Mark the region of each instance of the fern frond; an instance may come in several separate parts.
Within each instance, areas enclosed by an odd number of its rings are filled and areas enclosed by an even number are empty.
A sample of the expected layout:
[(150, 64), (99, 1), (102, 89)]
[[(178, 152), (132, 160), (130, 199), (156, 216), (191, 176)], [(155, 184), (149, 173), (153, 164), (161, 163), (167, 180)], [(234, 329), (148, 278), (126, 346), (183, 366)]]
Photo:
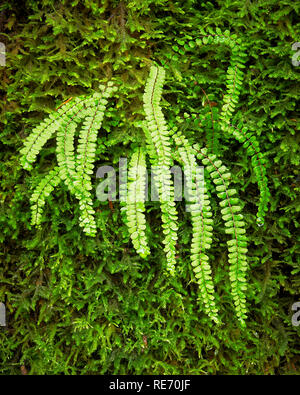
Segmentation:
[[(159, 104), (161, 97), (165, 73), (164, 69), (160, 67), (151, 66), (149, 76), (146, 84), (143, 98), (144, 104), (144, 108), (146, 115), (146, 125), (149, 131), (147, 152), (150, 158), (151, 163), (156, 169), (156, 173), (154, 177), (154, 181), (157, 189), (162, 213), (163, 231), (165, 238), (163, 241), (167, 260), (167, 269), (171, 274), (175, 273), (176, 254), (175, 249), (177, 238), (177, 232), (178, 228), (177, 221), (177, 212), (175, 207), (174, 194), (174, 187), (171, 178), (171, 172), (170, 168), (173, 162), (171, 152), (171, 144), (170, 133)], [(149, 150), (149, 145), (152, 147)]]
[(78, 123), (91, 113), (93, 106), (95, 106), (95, 100), (99, 94), (95, 93), (91, 97), (85, 98), (85, 100), (77, 103), (73, 108), (73, 111), (68, 113), (67, 116), (63, 117), (60, 121), (57, 132), (57, 145), (56, 149), (58, 165), (59, 165), (61, 178), (69, 188), (70, 192), (74, 193), (75, 191), (76, 174), (75, 167), (74, 138), (75, 133)]
[(144, 203), (145, 199), (146, 175), (147, 172), (146, 167), (146, 160), (145, 153), (142, 148), (140, 148), (134, 152), (132, 156), (129, 164), (128, 177), (129, 181), (128, 186), (128, 194), (125, 206), (126, 216), (126, 224), (128, 228), (133, 245), (137, 253), (143, 258), (150, 254), (150, 250), (148, 244), (145, 232), (146, 226), (145, 211), (145, 207)]
[(206, 136), (206, 145), (209, 153), (215, 153), (218, 151), (220, 130), (221, 130), (220, 125), (218, 121), (219, 117), (218, 109), (217, 107), (213, 107), (209, 103), (209, 108), (205, 109), (205, 113), (201, 123), (202, 128), (205, 130)]
[(32, 215), (31, 224), (36, 226), (40, 225), (42, 216), (43, 208), (45, 204), (45, 199), (61, 181), (59, 174), (59, 167), (57, 166), (49, 172), (41, 181), (34, 190), (30, 198)]
[(188, 195), (194, 201), (189, 205), (191, 216), (192, 228), (191, 263), (200, 291), (200, 299), (204, 302), (205, 311), (210, 318), (217, 323), (219, 323), (218, 312), (215, 301), (215, 293), (211, 267), (209, 263), (209, 259), (205, 252), (211, 247), (212, 239), (212, 215), (210, 203), (205, 184), (203, 174), (198, 173), (196, 158), (194, 149), (190, 146), (187, 139), (178, 132), (173, 135), (178, 151), (177, 160), (183, 165)]
[(216, 186), (217, 195), (220, 200), (219, 204), (221, 207), (221, 214), (226, 226), (225, 233), (232, 235), (232, 238), (227, 242), (228, 246), (228, 261), (230, 265), (229, 270), (229, 274), (231, 282), (231, 293), (233, 297), (237, 317), (242, 325), (245, 325), (246, 313), (246, 272), (248, 267), (246, 254), (248, 250), (247, 247), (247, 240), (244, 221), (241, 212), (240, 200), (236, 196), (236, 190), (230, 188), (229, 181), (231, 176), (228, 170), (216, 156), (207, 154), (207, 149), (203, 149), (199, 150), (199, 146), (195, 145), (194, 148), (197, 152), (197, 156), (206, 168)]
[(35, 127), (30, 134), (26, 139), (24, 143), (24, 147), (20, 150), (21, 156), (20, 162), (23, 168), (27, 170), (32, 170), (32, 165), (35, 161), (37, 156), (42, 148), (45, 144), (53, 135), (59, 128), (62, 123), (72, 115), (79, 104), (83, 103), (87, 98), (77, 97), (65, 104), (55, 112), (51, 114), (48, 118)]
[[(91, 193), (92, 188), (91, 175), (93, 172), (95, 158), (97, 135), (98, 131), (101, 127), (107, 103), (107, 100), (117, 88), (116, 88), (110, 80), (105, 88), (105, 86), (100, 86), (101, 92), (93, 95), (91, 99), (92, 101), (90, 105), (87, 105), (87, 108), (84, 121), (79, 134), (79, 141), (76, 153), (76, 168), (75, 179), (73, 183), (75, 190), (75, 194), (78, 199), (81, 212), (80, 220), (80, 226), (82, 226), (85, 233), (92, 236), (96, 235), (96, 226), (94, 216), (94, 212)], [(71, 162), (72, 164), (70, 175), (72, 174), (75, 163)]]
[(76, 172), (78, 181), (75, 185), (79, 185), (82, 190), (84, 188), (90, 190), (92, 189), (91, 182), (91, 176), (94, 165), (96, 148), (97, 134), (102, 124), (104, 114), (108, 100), (107, 100), (111, 95), (117, 89), (110, 80), (106, 86), (100, 86), (101, 92), (96, 95), (93, 95), (93, 103), (85, 117), (85, 119), (79, 133), (79, 140), (76, 155)]
[(242, 127), (240, 128), (233, 125), (229, 124), (227, 128), (227, 132), (231, 135), (235, 137), (239, 142), (243, 144), (243, 147), (247, 150), (247, 154), (251, 157), (251, 161), (258, 185), (260, 192), (260, 198), (258, 206), (257, 219), (258, 225), (263, 225), (264, 221), (265, 214), (268, 209), (268, 205), (271, 196), (269, 191), (265, 165), (267, 164), (267, 160), (264, 157), (260, 150), (259, 144), (256, 137), (248, 131), (247, 127)]
[(226, 78), (226, 85), (227, 91), (223, 98), (223, 105), (221, 110), (220, 117), (221, 128), (226, 131), (227, 126), (230, 121), (235, 108), (238, 103), (240, 92), (241, 92), (244, 75), (243, 71), (246, 55), (243, 51), (242, 45), (232, 47), (232, 55), (230, 59), (230, 65), (228, 68)]
[(217, 34), (205, 34), (200, 38), (196, 40), (196, 44), (220, 44), (228, 46), (231, 50), (230, 64), (227, 70), (226, 79), (226, 91), (223, 99), (223, 103), (220, 115), (220, 125), (222, 130), (225, 131), (237, 104), (242, 87), (242, 85), (244, 74), (242, 70), (245, 66), (246, 56), (245, 48), (240, 39), (237, 38), (236, 35), (232, 34), (228, 31), (223, 34), (217, 28)]
[[(57, 158), (60, 169), (60, 176), (68, 187), (71, 193), (74, 193), (79, 202), (81, 214), (79, 220), (80, 227), (81, 225), (85, 233), (91, 236), (96, 236), (96, 226), (92, 198), (90, 191), (92, 188), (90, 177), (94, 165), (96, 146), (95, 142), (97, 139), (97, 132), (101, 126), (107, 101), (107, 99), (115, 89), (109, 81), (107, 87), (100, 85), (101, 93), (97, 92), (85, 99), (83, 105), (78, 105), (73, 113), (69, 117), (64, 119), (59, 128), (57, 134)], [(76, 159), (74, 151), (74, 137), (78, 123), (84, 120), (80, 133)]]

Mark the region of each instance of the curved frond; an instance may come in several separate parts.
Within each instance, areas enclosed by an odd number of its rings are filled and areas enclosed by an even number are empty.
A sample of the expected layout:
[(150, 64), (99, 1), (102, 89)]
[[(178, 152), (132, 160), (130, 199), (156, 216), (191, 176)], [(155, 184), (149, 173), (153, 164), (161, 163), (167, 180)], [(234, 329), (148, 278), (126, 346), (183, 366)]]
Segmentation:
[(246, 150), (248, 155), (251, 157), (251, 161), (258, 185), (260, 192), (260, 198), (258, 206), (257, 219), (257, 223), (263, 226), (265, 214), (268, 209), (268, 205), (271, 196), (269, 191), (265, 165), (267, 164), (267, 160), (264, 157), (260, 150), (259, 144), (256, 137), (248, 131), (246, 127), (239, 128), (231, 124), (229, 124), (227, 129), (228, 133), (237, 139), (241, 143)]
[(204, 32), (196, 41), (197, 45), (217, 44), (226, 45), (231, 51), (230, 64), (227, 70), (226, 77), (226, 91), (223, 99), (223, 103), (220, 115), (220, 125), (222, 130), (225, 131), (237, 104), (242, 87), (242, 84), (244, 75), (243, 70), (245, 67), (244, 63), (247, 55), (245, 51), (245, 47), (237, 36), (227, 31), (223, 33), (217, 29), (217, 34), (208, 34)]
[(209, 263), (209, 259), (205, 252), (211, 247), (212, 239), (212, 215), (210, 203), (205, 184), (204, 177), (197, 165), (196, 158), (194, 149), (190, 146), (187, 139), (178, 132), (173, 135), (178, 151), (177, 160), (183, 165), (189, 201), (193, 201), (189, 205), (189, 210), (191, 214), (192, 230), (191, 259), (191, 263), (200, 291), (200, 299), (204, 302), (205, 311), (212, 320), (219, 324), (218, 311), (215, 301), (215, 293), (211, 267)]
[(61, 181), (59, 174), (59, 167), (57, 166), (49, 172), (41, 181), (34, 190), (32, 194), (30, 199), (31, 205), (32, 217), (31, 224), (36, 226), (40, 225), (42, 216), (43, 208), (45, 204), (46, 198), (50, 195), (53, 190)]
[(247, 240), (244, 221), (241, 212), (240, 200), (236, 195), (236, 190), (230, 187), (229, 181), (231, 176), (228, 170), (216, 156), (207, 154), (207, 149), (203, 149), (199, 150), (199, 146), (195, 145), (194, 147), (197, 152), (197, 156), (202, 162), (206, 169), (209, 173), (216, 187), (217, 195), (220, 200), (219, 203), (221, 210), (222, 217), (225, 223), (225, 233), (231, 235), (231, 239), (227, 242), (228, 246), (229, 275), (231, 283), (231, 293), (234, 300), (235, 308), (237, 316), (241, 324), (244, 325), (246, 317), (246, 272), (248, 268), (247, 259)]
[(144, 104), (144, 108), (146, 115), (146, 126), (149, 130), (147, 152), (150, 158), (152, 166), (155, 170), (154, 180), (158, 194), (162, 213), (163, 231), (165, 238), (163, 241), (167, 260), (167, 269), (171, 274), (175, 274), (176, 252), (177, 232), (178, 228), (177, 221), (177, 212), (175, 207), (174, 194), (174, 188), (171, 177), (171, 172), (170, 168), (173, 162), (171, 152), (171, 144), (170, 133), (159, 104), (161, 97), (165, 73), (164, 69), (160, 67), (151, 66), (149, 76), (147, 81), (143, 98)]
[(144, 258), (150, 254), (150, 250), (148, 244), (145, 232), (146, 227), (145, 210), (145, 206), (146, 176), (147, 172), (146, 165), (146, 160), (145, 153), (142, 148), (138, 148), (133, 154), (129, 164), (128, 177), (128, 191), (127, 200), (125, 205), (126, 219), (126, 224), (128, 228), (133, 245), (137, 253), (143, 258)]
[(73, 99), (64, 105), (33, 129), (29, 136), (25, 139), (24, 146), (20, 152), (22, 156), (20, 160), (21, 164), (24, 169), (30, 170), (32, 169), (32, 165), (35, 161), (37, 156), (42, 148), (45, 144), (68, 118), (73, 115), (77, 107), (83, 103), (87, 98), (78, 97)]
[[(81, 106), (77, 106), (74, 113), (66, 119), (61, 124), (57, 133), (57, 157), (60, 170), (60, 176), (64, 181), (68, 187), (71, 193), (74, 193), (78, 200), (81, 213), (79, 220), (82, 227), (85, 233), (91, 236), (96, 236), (96, 226), (92, 198), (90, 191), (92, 188), (90, 176), (94, 165), (96, 147), (97, 133), (102, 123), (107, 99), (115, 89), (110, 81), (106, 86), (100, 86), (101, 93), (96, 92), (91, 96), (87, 98)], [(78, 148), (76, 158), (74, 151), (74, 137), (78, 123), (83, 120), (83, 124), (80, 131)]]

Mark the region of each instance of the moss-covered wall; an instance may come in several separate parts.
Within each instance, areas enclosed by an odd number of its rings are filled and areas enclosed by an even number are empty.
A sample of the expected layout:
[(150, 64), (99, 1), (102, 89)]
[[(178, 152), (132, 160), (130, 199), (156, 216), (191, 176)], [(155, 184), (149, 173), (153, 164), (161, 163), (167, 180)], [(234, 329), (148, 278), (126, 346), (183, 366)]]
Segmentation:
[[(296, 1), (218, 1), (214, 2), (150, 0), (129, 1), (71, 0), (27, 0), (22, 2), (3, 0), (0, 6), (0, 41), (6, 45), (6, 66), (0, 66), (1, 147), (0, 276), (0, 301), (5, 303), (7, 311), (7, 328), (0, 328), (0, 373), (19, 374), (25, 371), (34, 374), (70, 373), (75, 374), (292, 374), (300, 372), (300, 329), (291, 323), (291, 305), (300, 300), (299, 228), (299, 113), (298, 105), (300, 66), (292, 65), (292, 44), (300, 40), (299, 5)], [(180, 214), (179, 249), (177, 276), (171, 279), (163, 271), (163, 253), (161, 245), (161, 219), (156, 205), (147, 204), (152, 256), (144, 261), (133, 250), (126, 227), (122, 222), (118, 202), (112, 207), (95, 199), (98, 233), (96, 239), (85, 236), (78, 225), (78, 206), (65, 187), (58, 188), (48, 200), (41, 230), (30, 226), (30, 192), (55, 161), (55, 143), (47, 143), (31, 173), (22, 170), (19, 163), (19, 152), (25, 138), (33, 127), (68, 98), (97, 89), (100, 82), (114, 76), (120, 86), (105, 119), (99, 138), (112, 148), (109, 154), (97, 152), (96, 168), (102, 164), (117, 164), (119, 158), (130, 155), (132, 144), (143, 140), (142, 132), (133, 125), (143, 115), (142, 96), (151, 60), (165, 66), (167, 75), (162, 104), (167, 119), (193, 111), (205, 104), (204, 90), (218, 104), (222, 99), (229, 54), (225, 47), (195, 48), (193, 44), (201, 29), (228, 30), (238, 35), (247, 46), (248, 57), (243, 90), (237, 112), (257, 138), (269, 162), (267, 172), (272, 199), (264, 227), (258, 227), (255, 219), (258, 191), (250, 161), (241, 145), (232, 139), (220, 138), (220, 155), (233, 174), (233, 181), (243, 202), (249, 240), (248, 311), (247, 327), (242, 331), (234, 317), (227, 270), (226, 239), (217, 203), (213, 203), (215, 223), (213, 246), (210, 252), (224, 326), (217, 327), (203, 314), (189, 262), (191, 231), (189, 218), (182, 209)], [(205, 142), (203, 130), (187, 128), (187, 132), (201, 144)]]

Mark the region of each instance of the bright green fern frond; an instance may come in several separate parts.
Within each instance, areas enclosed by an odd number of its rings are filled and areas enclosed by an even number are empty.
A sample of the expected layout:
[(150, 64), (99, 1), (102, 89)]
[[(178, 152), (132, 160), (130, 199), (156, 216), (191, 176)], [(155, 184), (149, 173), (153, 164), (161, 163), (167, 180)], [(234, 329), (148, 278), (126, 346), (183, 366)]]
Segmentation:
[(227, 126), (231, 119), (233, 113), (238, 102), (240, 93), (242, 88), (244, 73), (242, 70), (245, 66), (244, 64), (246, 55), (243, 51), (242, 45), (232, 47), (232, 55), (230, 61), (230, 65), (227, 71), (226, 81), (226, 85), (227, 91), (223, 98), (223, 104), (220, 115), (221, 128), (226, 131)]
[(75, 192), (76, 173), (75, 169), (76, 161), (75, 163), (74, 144), (74, 137), (77, 125), (81, 121), (92, 112), (92, 109), (95, 105), (95, 101), (100, 93), (96, 93), (91, 97), (85, 98), (85, 100), (77, 103), (69, 113), (63, 118), (61, 120), (57, 133), (57, 146), (56, 150), (58, 163), (60, 170), (60, 176), (65, 182), (71, 192)]
[[(82, 226), (85, 233), (91, 236), (96, 236), (96, 228), (92, 198), (90, 191), (92, 188), (90, 177), (94, 165), (97, 135), (98, 130), (101, 126), (107, 101), (107, 99), (115, 89), (110, 81), (106, 87), (100, 85), (101, 93), (97, 92), (87, 98), (82, 105), (78, 105), (75, 112), (66, 119), (64, 119), (57, 132), (57, 158), (60, 169), (60, 176), (68, 187), (71, 193), (74, 193), (80, 203), (79, 205), (81, 213), (79, 220), (80, 226)], [(81, 130), (80, 129), (79, 143), (76, 158), (74, 151), (74, 137), (78, 123), (84, 120)]]
[(178, 151), (178, 160), (183, 166), (189, 200), (193, 202), (188, 205), (191, 215), (192, 229), (191, 262), (200, 290), (200, 299), (204, 302), (205, 311), (212, 320), (219, 324), (218, 311), (215, 301), (215, 293), (211, 267), (210, 266), (208, 257), (204, 252), (211, 247), (212, 239), (212, 213), (209, 199), (204, 181), (204, 177), (197, 166), (195, 152), (189, 144), (187, 139), (178, 132), (173, 135)]
[[(145, 92), (143, 98), (144, 104), (144, 108), (146, 115), (146, 126), (149, 131), (147, 152), (150, 158), (151, 163), (155, 171), (154, 180), (159, 197), (162, 214), (162, 219), (165, 237), (163, 241), (167, 260), (167, 269), (171, 274), (175, 273), (176, 254), (175, 250), (177, 239), (177, 232), (178, 228), (177, 221), (177, 212), (175, 207), (174, 194), (174, 188), (171, 177), (171, 172), (170, 168), (173, 162), (171, 152), (171, 144), (170, 133), (159, 104), (161, 97), (165, 73), (164, 69), (160, 67), (151, 66), (149, 76), (145, 88)], [(151, 147), (149, 150), (149, 144)]]
[(55, 112), (49, 116), (46, 120), (42, 122), (36, 127), (32, 131), (25, 141), (24, 146), (21, 150), (21, 164), (24, 169), (31, 170), (32, 168), (32, 164), (35, 160), (40, 151), (45, 144), (53, 135), (59, 128), (62, 123), (71, 116), (73, 115), (77, 107), (83, 103), (87, 99), (80, 97), (73, 99), (64, 105)]
[(75, 185), (80, 187), (80, 189), (90, 190), (92, 189), (91, 180), (91, 175), (93, 172), (95, 158), (97, 135), (98, 131), (101, 127), (108, 99), (116, 89), (111, 81), (107, 83), (107, 87), (101, 86), (101, 94), (93, 95), (93, 100), (95, 100), (92, 106), (89, 108), (79, 134), (79, 139), (76, 158), (76, 171), (77, 181)]
[(90, 190), (92, 190), (91, 175), (93, 172), (95, 157), (97, 136), (98, 131), (101, 127), (107, 103), (107, 100), (117, 88), (113, 86), (113, 82), (109, 81), (106, 87), (100, 85), (101, 93), (96, 93), (92, 96), (90, 104), (86, 104), (85, 118), (79, 134), (79, 142), (76, 154), (76, 174), (73, 173), (73, 167), (75, 163), (71, 161), (69, 165), (70, 171), (70, 175), (74, 179), (72, 187), (74, 187), (76, 197), (79, 199), (79, 205), (81, 212), (79, 220), (82, 227), (85, 233), (91, 236), (96, 236), (96, 228), (92, 198)]
[(235, 137), (241, 144), (242, 142), (244, 148), (246, 148), (248, 154), (251, 158), (251, 161), (253, 168), (256, 177), (260, 192), (260, 198), (258, 207), (257, 218), (257, 222), (259, 226), (263, 225), (264, 221), (265, 214), (268, 209), (268, 204), (270, 200), (270, 194), (268, 186), (268, 182), (266, 174), (266, 170), (265, 166), (267, 162), (260, 150), (259, 144), (256, 137), (249, 132), (246, 127), (239, 128), (231, 124), (229, 124), (227, 129), (228, 133)]
[(137, 253), (143, 258), (150, 254), (150, 250), (148, 244), (145, 232), (146, 226), (145, 211), (145, 207), (144, 203), (145, 199), (146, 181), (146, 174), (147, 174), (145, 153), (142, 148), (140, 148), (133, 153), (129, 166), (128, 175), (128, 190), (127, 201), (125, 206), (126, 216), (126, 224), (128, 228), (133, 245)]
[(221, 213), (226, 227), (225, 232), (231, 235), (231, 239), (227, 242), (229, 251), (228, 260), (230, 265), (229, 272), (231, 283), (231, 293), (233, 297), (237, 316), (241, 324), (244, 325), (246, 317), (246, 272), (248, 267), (247, 260), (247, 240), (244, 221), (241, 212), (240, 200), (236, 196), (236, 189), (230, 189), (229, 181), (231, 176), (228, 170), (216, 156), (207, 154), (207, 149), (200, 150), (196, 144), (194, 147), (197, 152), (197, 156), (206, 168), (216, 186), (217, 195), (220, 199)]
[(46, 197), (50, 195), (54, 188), (60, 183), (61, 179), (59, 175), (59, 167), (57, 166), (52, 170), (45, 176), (34, 190), (32, 194), (30, 199), (31, 205), (32, 217), (31, 224), (36, 226), (40, 225), (43, 209), (45, 202)]
[(205, 129), (206, 137), (206, 145), (209, 153), (217, 153), (219, 145), (220, 125), (218, 121), (219, 119), (219, 111), (217, 107), (213, 107), (209, 101), (209, 106), (206, 106), (201, 121), (201, 128)]
[(217, 29), (217, 34), (203, 34), (203, 36), (196, 40), (196, 44), (218, 44), (225, 45), (231, 49), (231, 53), (230, 64), (227, 71), (226, 78), (226, 91), (223, 100), (223, 104), (220, 115), (220, 125), (223, 131), (225, 131), (237, 104), (242, 87), (242, 85), (244, 74), (242, 70), (245, 66), (246, 56), (245, 48), (240, 39), (236, 37), (236, 35), (232, 34), (228, 31), (222, 32)]

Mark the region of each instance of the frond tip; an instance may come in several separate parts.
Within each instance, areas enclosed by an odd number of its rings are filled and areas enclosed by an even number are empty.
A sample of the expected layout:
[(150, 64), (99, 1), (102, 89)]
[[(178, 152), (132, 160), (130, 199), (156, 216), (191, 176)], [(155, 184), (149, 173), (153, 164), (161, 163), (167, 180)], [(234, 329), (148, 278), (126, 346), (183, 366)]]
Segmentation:
[(37, 156), (42, 148), (46, 143), (54, 134), (61, 126), (62, 122), (72, 116), (75, 112), (78, 105), (83, 103), (87, 99), (82, 97), (78, 97), (69, 102), (65, 104), (55, 112), (34, 128), (30, 134), (26, 139), (24, 143), (24, 147), (20, 150), (21, 156), (20, 162), (23, 168), (27, 170), (32, 170), (32, 165), (35, 161)]
[(42, 180), (35, 189), (32, 194), (30, 199), (31, 205), (32, 217), (31, 224), (36, 226), (40, 225), (42, 217), (43, 207), (44, 207), (46, 198), (50, 195), (53, 190), (61, 181), (59, 174), (59, 167), (57, 166), (48, 173)]

